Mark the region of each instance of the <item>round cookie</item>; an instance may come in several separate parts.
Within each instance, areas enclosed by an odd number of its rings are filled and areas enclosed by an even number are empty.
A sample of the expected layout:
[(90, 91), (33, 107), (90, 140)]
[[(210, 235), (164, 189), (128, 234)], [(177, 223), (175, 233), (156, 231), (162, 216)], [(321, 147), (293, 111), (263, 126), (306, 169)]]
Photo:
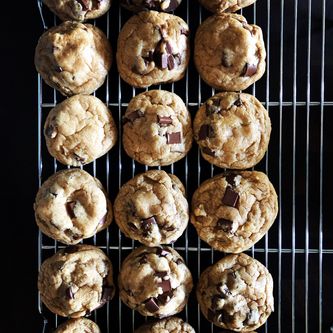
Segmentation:
[(66, 96), (81, 94), (89, 95), (99, 88), (103, 84), (106, 77), (111, 66), (112, 56), (110, 43), (104, 33), (96, 27), (90, 24), (67, 21), (46, 31), (39, 39), (35, 52), (35, 65), (37, 70), (48, 85), (56, 89)]
[(170, 12), (176, 9), (180, 4), (182, 0), (128, 0), (120, 0), (120, 4), (125, 8), (129, 10), (134, 12), (138, 12), (144, 10), (152, 10), (166, 12)]
[(134, 333), (189, 333), (195, 333), (195, 331), (192, 326), (185, 322), (181, 319), (177, 317), (170, 317), (154, 322), (145, 324), (136, 330), (135, 331)]
[(88, 245), (75, 245), (63, 249), (44, 261), (41, 266), (38, 278), (38, 288), (40, 292), (42, 302), (46, 305), (49, 310), (61, 316), (75, 318), (81, 317), (89, 314), (94, 310), (100, 307), (113, 298), (115, 290), (112, 274), (112, 265), (110, 261), (103, 251), (94, 246)]
[(62, 21), (81, 21), (98, 18), (106, 13), (110, 8), (111, 4), (111, 0), (42, 0), (56, 16), (57, 15)]
[(191, 292), (193, 285), (191, 273), (185, 264), (182, 258), (176, 251), (169, 247), (164, 246), (162, 247), (141, 247), (136, 249), (126, 258), (122, 264), (118, 280), (120, 298), (129, 307), (136, 310), (144, 316), (165, 317), (178, 313), (182, 310), (187, 302), (190, 291)]
[(200, 3), (208, 10), (214, 13), (231, 12), (235, 12), (256, 2), (256, 0), (199, 0)]
[(257, 164), (263, 157), (268, 147), (271, 130), (271, 122), (267, 111), (255, 97), (249, 94), (229, 92), (217, 94), (209, 99), (201, 106), (196, 115), (194, 121), (194, 137), (200, 147), (203, 158), (209, 162), (221, 168), (240, 169), (245, 169), (250, 168)]
[(112, 206), (102, 185), (99, 180), (93, 177), (84, 170), (76, 169), (67, 169), (56, 173), (43, 183), (37, 194), (34, 206), (36, 223), (42, 232), (48, 236), (67, 245), (77, 244), (84, 239), (92, 236), (98, 232), (108, 227), (112, 220)]
[(50, 111), (45, 122), (44, 128), (44, 132), (46, 143), (49, 153), (59, 161), (65, 165), (80, 166), (89, 163), (105, 154), (115, 145), (117, 138), (117, 129), (110, 111), (103, 102), (94, 96), (76, 95), (63, 101)]
[(122, 79), (132, 86), (143, 88), (162, 83), (174, 82), (179, 80), (184, 76), (189, 60), (190, 55), (189, 38), (188, 39), (189, 32), (187, 24), (180, 17), (166, 13), (162, 13), (155, 11), (143, 11), (131, 17), (125, 24), (119, 34), (116, 54), (118, 70)]
[(271, 313), (274, 309), (273, 288), (273, 282), (272, 277), (267, 268), (258, 261), (243, 253), (228, 255), (213, 265), (209, 267), (201, 274), (196, 291), (197, 299), (202, 312), (207, 319), (215, 325), (229, 330), (240, 332), (246, 332), (254, 330), (264, 324)]
[(124, 124), (123, 133), (123, 143), (125, 151), (130, 157), (143, 164), (151, 166), (168, 165), (173, 163), (179, 160), (185, 156), (191, 147), (192, 143), (192, 138), (191, 117), (182, 99), (177, 95), (168, 91), (158, 90), (150, 90), (134, 97), (129, 104), (123, 119)]
[(151, 170), (141, 174), (139, 174), (122, 186), (116, 198), (114, 206), (115, 219), (120, 229), (126, 236), (139, 241), (147, 246), (154, 246), (171, 243), (177, 240), (182, 234), (187, 226), (189, 218), (188, 207), (188, 203), (185, 197), (185, 190), (183, 185), (177, 177), (162, 170)]
[(82, 332), (97, 333), (101, 333), (101, 332), (97, 324), (90, 320), (86, 318), (78, 318), (74, 319), (71, 319), (58, 326), (54, 333), (73, 333)]
[(247, 250), (263, 237), (272, 225), (278, 213), (278, 202), (275, 190), (268, 178), (264, 173), (255, 171), (242, 171), (244, 172), (220, 174), (202, 183), (200, 187), (196, 190), (192, 198), (192, 207), (191, 222), (195, 227), (200, 238), (206, 242), (212, 247), (217, 250), (229, 253), (238, 253)]
[(195, 38), (194, 59), (196, 67), (202, 79), (209, 85), (220, 90), (233, 91), (244, 90), (262, 77), (265, 71), (266, 63), (265, 64), (266, 53), (261, 28), (255, 25), (249, 25), (243, 16), (235, 14), (217, 14), (211, 16), (202, 23), (197, 30)]

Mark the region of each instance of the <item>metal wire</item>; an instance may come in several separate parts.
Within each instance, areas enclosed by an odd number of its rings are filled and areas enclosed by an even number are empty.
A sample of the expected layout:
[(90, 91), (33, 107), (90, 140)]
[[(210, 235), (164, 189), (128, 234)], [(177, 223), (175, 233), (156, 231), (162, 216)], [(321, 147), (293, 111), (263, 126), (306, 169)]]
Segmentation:
[[(261, 101), (275, 121), (272, 125), (277, 137), (275, 149), (278, 153), (278, 167), (274, 166), (271, 160), (271, 148), (267, 152), (262, 166), (267, 175), (275, 177), (275, 183), (279, 198), (279, 215), (275, 223), (276, 231), (274, 235), (270, 231), (265, 237), (263, 242), (245, 252), (256, 257), (274, 272), (276, 312), (260, 332), (284, 332), (286, 323), (285, 297), (287, 293), (291, 299), (289, 320), (291, 333), (298, 332), (301, 326), (305, 332), (311, 332), (311, 300), (309, 295), (311, 258), (318, 257), (318, 328), (317, 333), (323, 332), (323, 258), (333, 258), (333, 248), (324, 248), (323, 232), (324, 186), (323, 182), (324, 162), (324, 117), (325, 109), (333, 106), (333, 100), (325, 100), (325, 84), (326, 0), (322, 0), (320, 88), (320, 96), (311, 101), (312, 0), (308, 0), (306, 60), (306, 96), (299, 99), (298, 67), (299, 53), (299, 0), (293, 0), (294, 16), (293, 32), (292, 79), (292, 95), (287, 95), (284, 88), (286, 69), (285, 39), (288, 15), (287, 10), (288, 2), (280, 0), (279, 53), (276, 59), (270, 54), (273, 48), (271, 0), (266, 0), (267, 12), (265, 38), (267, 57), (265, 87)], [(103, 163), (96, 161), (90, 166), (84, 166), (96, 177), (103, 176), (107, 192), (112, 196), (127, 179), (126, 171), (132, 177), (148, 168), (122, 156), (122, 112), (128, 105), (130, 98), (141, 92), (134, 88), (126, 89), (119, 76), (116, 81), (107, 76), (105, 86), (104, 102), (113, 110), (118, 122), (119, 139), (117, 148), (107, 154)], [(316, 108), (320, 114), (319, 171), (318, 248), (310, 242), (310, 188), (309, 181), (312, 176), (310, 166), (310, 147), (311, 113)], [(47, 159), (43, 141), (43, 120), (47, 112), (58, 103), (58, 93), (53, 89), (52, 98), (45, 99), (42, 78), (38, 74), (38, 186), (50, 176), (47, 170), (55, 172), (62, 167), (55, 159)], [(93, 318), (97, 323), (103, 322), (105, 332), (125, 332), (134, 331), (143, 320), (134, 310), (130, 311), (120, 301), (116, 299), (106, 305), (106, 311), (94, 311)], [(172, 173), (183, 173), (183, 181), (187, 191), (194, 185), (199, 186), (204, 179), (222, 171), (202, 160), (199, 149), (194, 145), (190, 156), (186, 156), (182, 163), (160, 168)], [(194, 280), (198, 279), (203, 269), (217, 260), (221, 254), (214, 251), (198, 238), (193, 239), (190, 230), (186, 229), (181, 243), (176, 243), (173, 247), (182, 254), (187, 262), (196, 261), (189, 267), (196, 272)], [(298, 139), (299, 131), (298, 126), (300, 109), (305, 111), (305, 164), (304, 235), (304, 246), (297, 242), (303, 235), (297, 237), (297, 157), (299, 152)], [(139, 244), (123, 237), (120, 231), (107, 229), (103, 238), (94, 235), (92, 242), (106, 252), (113, 260), (116, 272), (120, 270), (122, 259)], [(215, 89), (205, 90), (205, 84), (198, 75), (194, 81), (198, 89), (193, 92), (191, 84), (192, 73), (187, 71), (185, 78), (184, 102), (189, 109), (194, 111), (205, 101), (207, 92), (214, 96)], [(285, 231), (288, 226), (283, 214), (288, 208), (283, 189), (284, 179), (285, 143), (290, 140), (291, 145), (290, 150), (292, 157), (290, 168), (292, 173), (291, 188), (290, 246), (285, 244)], [(208, 324), (195, 301), (186, 306), (183, 318), (194, 326), (197, 332), (219, 332), (218, 328)], [(65, 246), (49, 239), (38, 232), (38, 268), (44, 259)], [(182, 0), (186, 7), (183, 17), (187, 22), (194, 38), (194, 30), (205, 18), (207, 14), (200, 5), (194, 19), (191, 14), (192, 0)], [(118, 18), (112, 22), (110, 11), (106, 16), (105, 31), (108, 38), (112, 38), (112, 29), (120, 31), (127, 13), (122, 8), (117, 9), (113, 6), (111, 11), (118, 11)], [(304, 305), (303, 322), (298, 321), (297, 302), (299, 292), (297, 288), (297, 275), (300, 262), (304, 265), (304, 284), (303, 289)], [(43, 305), (38, 293), (38, 310), (43, 319), (42, 333), (46, 331), (46, 326), (58, 325), (58, 317), (51, 315)], [(271, 80), (274, 73), (272, 64), (279, 66), (279, 84), (278, 93), (271, 99)], [(292, 115), (292, 138), (283, 137), (283, 130), (290, 111)], [(253, 5), (252, 12), (254, 24), (261, 19), (260, 13), (264, 0)], [(290, 290), (284, 285), (285, 277), (284, 271), (289, 268), (284, 259), (286, 255), (290, 260)], [(46, 30), (42, 1), (37, 0), (43, 26)], [(259, 85), (254, 84), (251, 89), (253, 95), (259, 94)], [(178, 92), (178, 84), (170, 84), (170, 91)], [(117, 172), (114, 171), (114, 158), (117, 162)], [(57, 20), (54, 16), (52, 24), (57, 25)], [(99, 19), (93, 23), (99, 25)], [(166, 89), (160, 85), (157, 89)], [(117, 96), (112, 92), (118, 90)]]

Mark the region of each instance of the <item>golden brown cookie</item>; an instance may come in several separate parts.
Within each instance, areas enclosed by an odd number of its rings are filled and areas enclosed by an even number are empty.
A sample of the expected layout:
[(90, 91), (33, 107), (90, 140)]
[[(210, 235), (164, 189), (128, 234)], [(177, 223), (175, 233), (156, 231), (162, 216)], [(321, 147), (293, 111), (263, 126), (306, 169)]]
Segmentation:
[(235, 12), (256, 2), (256, 0), (199, 0), (200, 3), (208, 10), (214, 13), (231, 12)]

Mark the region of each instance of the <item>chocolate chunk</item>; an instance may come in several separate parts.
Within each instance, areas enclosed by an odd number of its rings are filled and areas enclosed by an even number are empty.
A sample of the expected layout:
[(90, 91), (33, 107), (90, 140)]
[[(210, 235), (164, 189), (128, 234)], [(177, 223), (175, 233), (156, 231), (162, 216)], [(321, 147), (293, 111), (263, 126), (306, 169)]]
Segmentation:
[(166, 53), (156, 52), (154, 54), (154, 59), (156, 66), (162, 69), (166, 69), (168, 66), (168, 55)]
[(53, 125), (49, 125), (45, 130), (45, 132), (44, 132), (47, 137), (51, 138), (55, 138), (57, 136), (57, 132), (55, 127)]
[(128, 226), (134, 231), (138, 230), (138, 228), (136, 227), (134, 223), (130, 222), (129, 221)]
[(217, 221), (217, 226), (218, 228), (223, 230), (225, 232), (230, 232), (232, 230), (232, 226), (233, 222), (229, 220), (225, 219), (222, 218)]
[(168, 133), (166, 134), (167, 138), (167, 144), (178, 144), (182, 142), (181, 137), (181, 132), (174, 132), (172, 133)]
[(171, 116), (157, 116), (158, 120), (158, 123), (161, 125), (167, 125), (172, 124), (172, 120)]
[(168, 272), (166, 271), (162, 271), (160, 272), (155, 272), (155, 276), (159, 277), (163, 279), (164, 277), (168, 275)]
[(175, 68), (175, 60), (173, 56), (174, 55), (168, 55), (167, 60), (168, 65), (168, 69), (171, 70)]
[(226, 180), (228, 183), (229, 184), (233, 187), (237, 184), (235, 184), (235, 179), (236, 175), (234, 174), (229, 174), (226, 176)]
[(214, 312), (210, 309), (208, 309), (207, 317), (209, 321), (214, 321), (215, 313), (216, 312)]
[(70, 287), (66, 289), (66, 295), (68, 299), (74, 299), (75, 297), (75, 296), (71, 287)]
[(215, 156), (215, 152), (210, 149), (207, 147), (203, 147), (202, 150), (202, 152), (206, 154), (214, 157)]
[(67, 202), (65, 206), (66, 206), (66, 209), (67, 213), (71, 219), (75, 218), (76, 217), (74, 212), (74, 208), (76, 204), (76, 202), (74, 201), (70, 201), (72, 202)]
[(222, 203), (225, 205), (232, 207), (236, 207), (237, 203), (239, 199), (239, 194), (233, 190), (229, 185), (226, 189), (224, 196), (222, 200)]
[(165, 44), (165, 48), (168, 54), (171, 55), (172, 55), (172, 48), (171, 44), (167, 41)]
[(158, 307), (156, 298), (151, 297), (150, 299), (149, 297), (149, 299), (145, 301), (145, 307), (149, 312), (154, 313), (158, 311), (159, 309), (159, 305)]
[(189, 30), (185, 29), (187, 28), (182, 27), (180, 30), (180, 33), (186, 36), (189, 36)]
[(257, 65), (255, 64), (249, 64), (247, 63), (244, 67), (244, 68), (241, 75), (244, 76), (248, 76), (250, 77), (254, 75), (257, 71)]
[(78, 246), (72, 245), (74, 246), (70, 246), (66, 247), (63, 251), (65, 252), (63, 253), (69, 254), (77, 252), (79, 250)]
[(168, 250), (161, 247), (157, 247), (156, 254), (161, 257), (165, 257), (169, 254), (171, 253)]
[(157, 286), (160, 286), (162, 288), (163, 292), (164, 293), (168, 293), (171, 289), (172, 291), (171, 284), (170, 280), (162, 280), (162, 282), (157, 284), (159, 285)]
[(174, 228), (176, 227), (170, 226), (163, 229), (167, 230), (165, 231), (170, 231), (170, 232), (176, 229)]
[(73, 153), (73, 157), (74, 159), (82, 164), (84, 164), (86, 159), (83, 157), (82, 157), (75, 153)]
[(173, 296), (173, 290), (168, 291), (170, 292), (164, 292), (164, 293), (159, 295), (157, 298), (160, 304), (164, 305), (170, 301)]
[(220, 296), (222, 295), (214, 295), (212, 298), (211, 302), (212, 306), (211, 304), (212, 309), (217, 309), (218, 307), (218, 303), (224, 298)]
[(114, 289), (114, 287), (112, 286), (104, 286), (103, 289), (101, 300), (101, 302), (105, 303), (111, 300), (113, 295)]
[(141, 220), (141, 229), (146, 232), (149, 233), (151, 231), (153, 223), (154, 224), (156, 224), (156, 221), (154, 216), (151, 217), (146, 219)]
[(166, 8), (162, 8), (163, 7), (161, 3), (161, 8), (161, 9), (167, 12), (173, 11), (177, 8), (179, 4), (177, 0), (170, 0), (169, 6)]
[(82, 9), (85, 11), (89, 10), (89, 0), (76, 0), (82, 5)]
[(176, 264), (179, 265), (184, 263), (182, 259), (178, 258), (176, 261)]
[(207, 115), (211, 115), (215, 113), (217, 113), (221, 111), (220, 101), (221, 100), (216, 98), (212, 98), (208, 100), (205, 105), (206, 107), (206, 113)]
[(239, 107), (243, 105), (241, 98), (239, 97), (234, 103), (235, 106)]
[(144, 112), (140, 110), (137, 110), (135, 111), (125, 115), (123, 118), (123, 123), (126, 124), (128, 122), (134, 122), (135, 120), (144, 116)]
[(59, 73), (63, 71), (62, 67), (60, 66), (56, 66), (55, 69), (55, 71)]
[(201, 126), (198, 134), (199, 140), (205, 140), (206, 138), (210, 138), (214, 137), (214, 131), (212, 127), (212, 126), (205, 124)]

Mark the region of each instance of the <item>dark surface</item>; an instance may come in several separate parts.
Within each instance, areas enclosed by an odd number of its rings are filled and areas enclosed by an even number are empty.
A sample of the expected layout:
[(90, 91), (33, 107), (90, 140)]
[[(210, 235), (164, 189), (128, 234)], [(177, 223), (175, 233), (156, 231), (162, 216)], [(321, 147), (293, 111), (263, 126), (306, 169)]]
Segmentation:
[[(3, 254), (5, 264), (2, 269), (8, 282), (3, 286), (7, 311), (1, 327), (12, 332), (26, 331), (41, 332), (42, 322), (37, 313), (37, 229), (34, 222), (32, 204), (38, 187), (37, 172), (37, 77), (33, 64), (33, 54), (37, 39), (43, 31), (35, 0), (19, 10), (27, 14), (27, 24), (13, 24), (14, 18), (7, 15), (2, 32), (1, 54), (3, 79), (2, 84), (2, 109), (3, 119), (1, 137), (5, 150), (1, 160), (4, 167), (5, 188), (1, 192), (4, 215), (2, 222), (9, 230), (1, 236), (6, 249)], [(282, 226), (282, 248), (291, 248), (292, 222), (292, 160), (293, 110), (291, 105), (280, 110), (278, 105), (269, 108), (273, 129), (267, 163), (270, 177), (280, 195), (282, 206), (279, 217), (269, 234), (269, 247), (278, 247), (279, 222)], [(309, 246), (313, 249), (318, 248), (319, 190), (320, 107), (314, 106), (309, 109), (308, 117), (310, 126), (309, 147)], [(305, 247), (306, 157), (306, 134), (307, 108), (302, 106), (296, 109), (296, 186), (295, 190), (296, 220), (296, 249)], [(332, 140), (331, 129), (333, 106), (324, 108), (323, 233), (324, 248), (333, 248), (333, 238), (331, 194), (327, 185), (333, 183), (328, 160), (332, 153)], [(280, 91), (280, 1), (271, 1), (270, 80), (269, 101), (279, 101)], [(320, 101), (322, 1), (312, 1), (311, 86), (310, 101)], [(307, 1), (299, 1), (298, 18), (297, 101), (305, 101), (307, 94), (307, 58), (308, 8)], [(285, 1), (284, 32), (283, 101), (292, 101), (293, 91), (293, 61), (294, 1)], [(281, 283), (281, 322), (283, 332), (291, 332), (291, 254), (284, 254), (280, 257), (282, 262)], [(333, 101), (333, 2), (327, 1), (327, 19), (325, 69), (325, 100)], [(309, 254), (309, 332), (318, 333), (318, 254)], [(329, 326), (333, 323), (332, 312), (333, 305), (332, 294), (333, 275), (332, 268), (333, 255), (323, 255), (323, 332), (329, 332)], [(304, 254), (296, 254), (296, 332), (304, 332), (304, 285), (305, 259)], [(278, 332), (278, 254), (270, 253), (269, 258), (269, 268), (275, 281), (276, 312), (269, 318), (269, 332)], [(197, 101), (198, 79), (192, 63), (189, 78), (190, 101)], [(266, 1), (258, 0), (257, 13), (257, 22), (262, 28), (266, 39), (266, 15)], [(118, 302), (116, 297), (111, 303), (113, 321), (109, 332), (118, 332)], [(190, 7), (192, 39), (198, 22), (198, 4), (193, 0), (194, 5)], [(261, 101), (266, 101), (266, 74), (256, 86), (256, 94)], [(123, 152), (123, 182), (131, 178), (130, 161)], [(197, 254), (189, 255), (188, 262), (196, 281), (197, 273)], [(197, 159), (196, 144), (189, 154), (189, 167), (196, 171)], [(281, 188), (279, 188), (279, 149), (280, 131), (282, 135), (282, 169)], [(190, 172), (188, 191), (190, 196), (197, 186), (197, 175)], [(45, 164), (44, 179), (52, 173), (51, 160), (44, 151)], [(198, 323), (196, 306), (192, 306), (189, 315), (189, 320), (196, 329)], [(210, 264), (211, 252), (202, 252), (201, 257), (201, 270)], [(110, 99), (115, 102), (118, 98), (117, 79), (111, 79), (112, 86)], [(210, 177), (210, 166), (201, 159), (202, 173), (201, 181)], [(115, 1), (111, 10), (111, 22), (114, 27), (118, 26), (117, 5)], [(123, 330), (132, 313), (122, 305)], [(175, 165), (175, 172), (184, 182), (183, 161)], [(176, 85), (176, 92), (185, 99), (185, 83), (181, 82)], [(189, 226), (190, 246), (197, 246), (195, 231)], [(211, 95), (211, 89), (202, 84), (202, 102)], [(122, 83), (123, 101), (133, 92), (127, 85)], [(113, 201), (119, 184), (110, 183), (111, 197)], [(185, 18), (185, 0), (175, 13)], [(210, 331), (210, 326), (201, 318), (201, 332)], [(253, 12), (250, 7), (243, 12), (251, 23)], [(115, 51), (116, 28), (111, 30), (112, 46)], [(113, 166), (117, 165), (117, 151), (110, 154)], [(117, 273), (118, 257), (114, 251), (111, 255)], [(265, 255), (256, 253), (255, 257), (265, 263)], [(257, 166), (257, 170), (265, 170), (265, 160)], [(111, 235), (118, 234), (114, 223), (110, 230)], [(103, 318), (106, 310), (102, 307), (99, 318)], [(135, 315), (136, 323), (142, 322), (142, 317)], [(184, 237), (175, 245), (184, 246)], [(195, 305), (195, 298), (192, 292), (190, 303)], [(98, 176), (105, 184), (105, 173)], [(221, 257), (220, 253), (215, 253), (214, 261)], [(113, 63), (111, 76), (117, 72)], [(117, 175), (116, 171), (111, 180), (116, 182)], [(190, 107), (193, 116), (197, 107)], [(124, 17), (128, 18), (130, 13), (123, 11)], [(138, 163), (136, 172), (143, 171)], [(51, 251), (44, 253), (45, 257), (52, 255)], [(123, 246), (131, 243), (123, 239)], [(265, 247), (262, 240), (257, 247)], [(99, 324), (104, 326), (105, 321), (100, 319)], [(52, 326), (51, 315), (47, 312)], [(169, 84), (164, 89), (171, 89)], [(206, 18), (207, 12), (203, 11)]]

